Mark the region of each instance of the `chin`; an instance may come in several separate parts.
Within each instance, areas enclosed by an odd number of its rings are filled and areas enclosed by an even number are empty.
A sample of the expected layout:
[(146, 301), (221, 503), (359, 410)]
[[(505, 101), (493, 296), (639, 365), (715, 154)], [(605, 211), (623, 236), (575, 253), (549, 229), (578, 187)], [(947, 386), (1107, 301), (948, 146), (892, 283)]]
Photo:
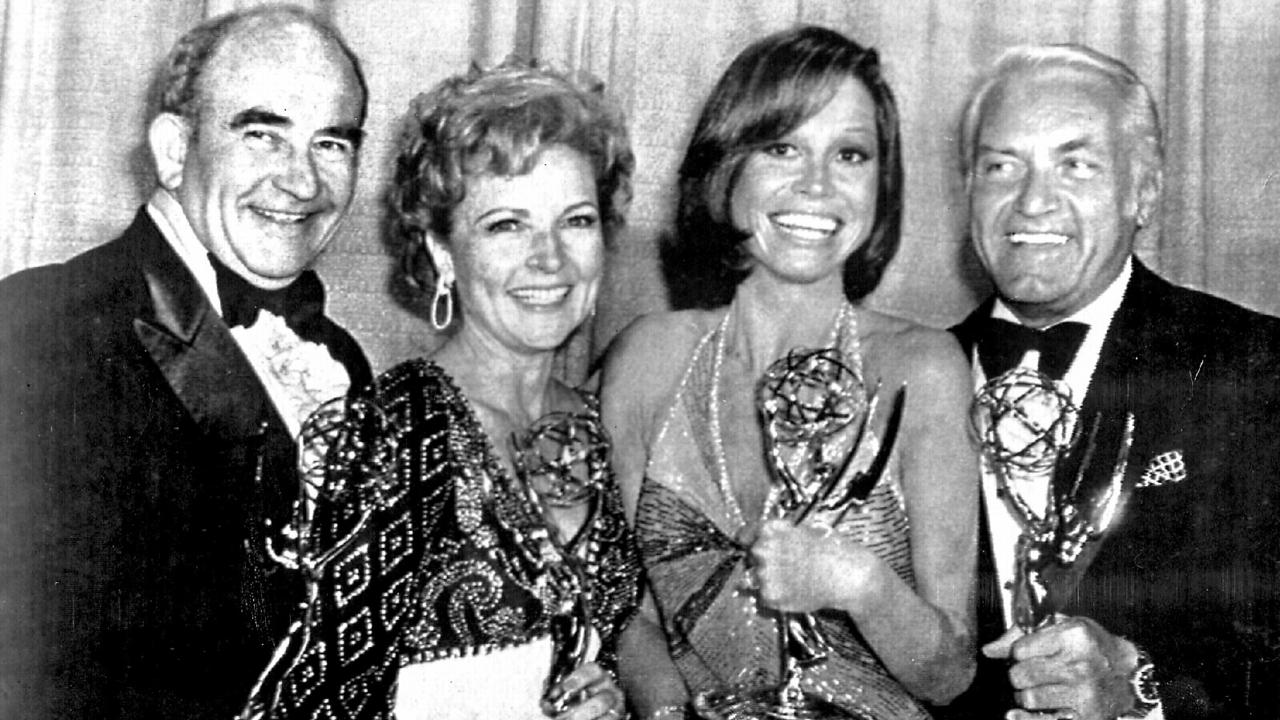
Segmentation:
[(1030, 307), (1048, 307), (1059, 301), (1063, 294), (1060, 288), (1054, 287), (1047, 287), (1039, 283), (1017, 283), (1010, 285), (996, 284), (1000, 297), (1007, 303)]
[(308, 268), (315, 256), (308, 253), (286, 257), (264, 257), (260, 258), (244, 257), (242, 263), (247, 270), (260, 277), (276, 280), (288, 280), (295, 277)]
[(534, 352), (552, 352), (563, 346), (573, 334), (576, 326), (567, 330), (560, 328), (555, 330), (527, 335), (521, 341), (524, 347)]

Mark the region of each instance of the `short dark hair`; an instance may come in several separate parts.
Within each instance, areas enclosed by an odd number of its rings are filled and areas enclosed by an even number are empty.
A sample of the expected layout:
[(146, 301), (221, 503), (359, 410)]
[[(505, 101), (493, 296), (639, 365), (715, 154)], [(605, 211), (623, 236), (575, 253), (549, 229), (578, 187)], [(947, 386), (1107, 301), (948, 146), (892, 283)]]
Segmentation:
[(634, 159), (622, 114), (605, 96), (603, 83), (581, 72), (575, 78), (539, 63), (512, 57), (488, 71), (474, 65), (467, 73), (449, 78), (412, 100), (401, 135), (390, 196), (392, 240), (399, 243), (408, 280), (416, 287), (428, 286), (422, 271), (431, 265), (423, 241), (428, 233), (447, 245), (451, 238), (453, 212), (466, 196), (468, 179), (478, 174), (519, 175), (530, 172), (542, 148), (562, 144), (586, 156), (593, 172), (607, 242), (622, 224), (630, 198)]
[(1163, 145), (1160, 121), (1154, 99), (1149, 89), (1129, 66), (1119, 60), (1084, 45), (1072, 44), (1026, 45), (1010, 47), (1001, 54), (970, 96), (961, 117), (960, 138), (960, 159), (962, 172), (968, 177), (976, 158), (978, 137), (986, 104), (994, 91), (1016, 75), (1027, 73), (1047, 73), (1060, 70), (1074, 71), (1094, 76), (1100, 81), (1111, 84), (1118, 91), (1123, 107), (1121, 129), (1123, 136), (1132, 141), (1139, 160), (1152, 170), (1158, 170), (1163, 162)]
[(285, 20), (302, 24), (311, 28), (335, 45), (350, 64), (361, 91), (361, 103), (359, 122), (363, 126), (368, 106), (368, 89), (359, 60), (336, 28), (307, 9), (290, 4), (269, 4), (230, 12), (212, 18), (198, 25), (179, 38), (164, 61), (158, 85), (158, 112), (175, 114), (192, 121), (199, 118), (200, 82), (210, 60), (232, 34), (247, 25), (264, 24)]
[(750, 273), (750, 261), (745, 248), (749, 235), (733, 225), (731, 203), (734, 187), (750, 155), (791, 132), (820, 112), (845, 80), (854, 78), (863, 84), (874, 102), (879, 161), (878, 196), (874, 223), (869, 236), (848, 258), (843, 269), (844, 293), (854, 301), (874, 290), (900, 243), (904, 174), (901, 160), (899, 118), (892, 92), (882, 75), (877, 53), (826, 27), (801, 26), (764, 37), (748, 46), (734, 59), (712, 91), (700, 115), (679, 172), (679, 193), (675, 234), (663, 249), (664, 261), (673, 282), (695, 289), (686, 304), (710, 308), (728, 303), (739, 283)]

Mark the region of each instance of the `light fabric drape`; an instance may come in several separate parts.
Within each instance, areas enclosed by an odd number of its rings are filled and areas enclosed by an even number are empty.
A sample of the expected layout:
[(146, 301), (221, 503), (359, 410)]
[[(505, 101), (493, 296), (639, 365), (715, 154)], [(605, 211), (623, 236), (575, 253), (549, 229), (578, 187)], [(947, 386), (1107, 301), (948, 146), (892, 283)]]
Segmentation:
[[(672, 215), (674, 172), (700, 102), (731, 57), (754, 37), (799, 22), (827, 24), (879, 49), (902, 110), (908, 180), (903, 248), (870, 302), (881, 308), (941, 327), (962, 317), (986, 291), (965, 239), (965, 209), (955, 160), (955, 126), (960, 104), (977, 74), (1004, 46), (1024, 42), (1084, 42), (1128, 61), (1154, 90), (1165, 122), (1168, 152), (1163, 223), (1143, 233), (1139, 254), (1165, 276), (1271, 312), (1279, 312), (1280, 210), (1280, 0), (557, 0), (315, 0), (305, 4), (331, 17), (363, 59), (372, 100), (358, 196), (344, 231), (321, 265), (336, 316), (355, 332), (379, 369), (432, 348), (438, 340), (424, 320), (423, 307), (392, 301), (396, 262), (385, 252), (383, 203), (397, 122), (410, 97), (474, 61), (490, 64), (513, 52), (592, 72), (604, 80), (629, 116), (638, 164), (630, 226), (611, 252), (608, 278), (593, 331), (577, 341), (567, 372), (580, 375), (589, 359), (634, 315), (666, 307), (655, 242)], [(205, 16), (252, 3), (219, 0), (3, 0), (0, 16), (0, 276), (34, 264), (59, 260), (107, 240), (123, 228), (153, 183), (145, 137), (149, 81), (156, 64), (179, 34)]]

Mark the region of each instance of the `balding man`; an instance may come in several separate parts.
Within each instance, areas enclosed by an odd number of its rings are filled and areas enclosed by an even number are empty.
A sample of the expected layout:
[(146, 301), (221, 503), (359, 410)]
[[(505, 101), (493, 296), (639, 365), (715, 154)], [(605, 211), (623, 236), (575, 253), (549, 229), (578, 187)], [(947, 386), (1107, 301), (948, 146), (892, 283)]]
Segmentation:
[(294, 440), (302, 419), (321, 402), (369, 380), (369, 365), (352, 337), (323, 315), (323, 288), (310, 267), (334, 236), (352, 200), (368, 97), (357, 59), (333, 28), (297, 7), (265, 6), (211, 19), (178, 40), (163, 69), (163, 99), (148, 131), (159, 187), (121, 236), (62, 264), (30, 269), (0, 281), (0, 718), (229, 718), (236, 714), (302, 598), (300, 581), (272, 559), (298, 498)]

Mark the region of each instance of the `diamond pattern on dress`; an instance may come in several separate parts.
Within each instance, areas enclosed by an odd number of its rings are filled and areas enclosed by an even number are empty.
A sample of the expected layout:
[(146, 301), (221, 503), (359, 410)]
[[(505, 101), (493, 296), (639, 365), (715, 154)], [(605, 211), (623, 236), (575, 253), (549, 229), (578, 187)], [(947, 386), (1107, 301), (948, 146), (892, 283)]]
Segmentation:
[(350, 663), (357, 660), (372, 648), (373, 642), (372, 614), (368, 608), (364, 607), (359, 610), (356, 615), (340, 624), (338, 635), (339, 658), (345, 663)]
[(411, 589), (414, 584), (414, 580), (410, 575), (404, 575), (393, 580), (381, 594), (380, 603), (380, 622), (385, 627), (400, 627), (419, 599), (412, 593)]
[(334, 710), (328, 700), (324, 700), (310, 716), (311, 720), (339, 720), (339, 716)]
[(334, 601), (340, 609), (348, 606), (353, 598), (367, 590), (372, 574), (370, 566), (370, 554), (368, 545), (360, 545), (353, 549), (352, 554), (340, 560), (334, 571), (336, 579), (334, 590)]
[(413, 527), (411, 521), (411, 517), (406, 515), (393, 518), (387, 525), (386, 531), (379, 536), (377, 545), (379, 553), (378, 561), (384, 572), (395, 572), (398, 568), (399, 563), (408, 559), (411, 555), (413, 544)]
[(361, 717), (367, 707), (373, 703), (372, 688), (367, 675), (361, 675), (351, 679), (342, 685), (338, 695), (339, 701), (348, 717)]
[(326, 644), (321, 640), (307, 648), (294, 665), (284, 685), (284, 691), (291, 704), (303, 702), (314, 692), (319, 688), (325, 675), (324, 670), (325, 659), (327, 652)]

